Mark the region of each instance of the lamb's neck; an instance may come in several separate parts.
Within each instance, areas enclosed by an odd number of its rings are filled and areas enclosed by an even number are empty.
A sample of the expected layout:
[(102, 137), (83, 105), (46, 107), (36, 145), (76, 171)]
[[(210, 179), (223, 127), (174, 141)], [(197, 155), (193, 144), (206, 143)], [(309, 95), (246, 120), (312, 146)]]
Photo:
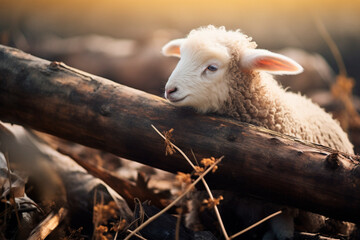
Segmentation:
[(284, 110), (280, 103), (281, 103), (280, 97), (284, 91), (270, 75), (257, 73), (238, 73), (242, 76), (235, 76), (230, 80), (232, 88), (229, 93), (229, 100), (225, 103), (224, 112), (223, 114), (230, 116), (244, 122), (247, 122), (255, 125), (260, 126), (277, 131), (281, 131), (277, 125), (276, 127), (276, 114)]

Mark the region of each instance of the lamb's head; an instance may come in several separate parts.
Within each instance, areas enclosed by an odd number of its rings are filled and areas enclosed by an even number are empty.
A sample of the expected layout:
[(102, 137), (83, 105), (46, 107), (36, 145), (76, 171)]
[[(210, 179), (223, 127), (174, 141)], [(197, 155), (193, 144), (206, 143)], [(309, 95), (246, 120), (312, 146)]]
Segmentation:
[(256, 49), (256, 43), (251, 41), (251, 39), (239, 31), (226, 31), (224, 27), (216, 28), (211, 26), (191, 31), (187, 38), (177, 39), (171, 41), (164, 46), (162, 51), (165, 56), (175, 56), (181, 58), (171, 75), (165, 87), (165, 96), (173, 105), (180, 106), (189, 106), (194, 108), (200, 112), (218, 112), (225, 102), (229, 97), (229, 91), (231, 87), (228, 81), (230, 66), (236, 64), (239, 70), (249, 74), (253, 71), (265, 71), (277, 74), (296, 74), (302, 72), (302, 67), (294, 61), (282, 55), (265, 50), (260, 49)]

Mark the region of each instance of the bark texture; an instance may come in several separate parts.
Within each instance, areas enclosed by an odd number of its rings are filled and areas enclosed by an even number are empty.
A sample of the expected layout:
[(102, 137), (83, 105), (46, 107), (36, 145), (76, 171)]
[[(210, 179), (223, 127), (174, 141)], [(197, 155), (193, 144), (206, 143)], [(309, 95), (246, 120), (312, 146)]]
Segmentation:
[(92, 147), (101, 149), (123, 157), (171, 172), (191, 172), (192, 170), (178, 153), (165, 157), (163, 141), (151, 127), (151, 123), (162, 131), (174, 128), (173, 136), (177, 145), (191, 156), (190, 149), (193, 149), (197, 158), (226, 156), (216, 172), (206, 177), (212, 188), (225, 189), (308, 210), (339, 219), (358, 222), (360, 218), (360, 167), (356, 156), (348, 156), (328, 148), (304, 142), (261, 128), (213, 115), (208, 116), (196, 114), (190, 109), (175, 108), (159, 97), (115, 83), (106, 79), (82, 72), (57, 62), (51, 62), (29, 55), (18, 50), (0, 45), (0, 120), (23, 125)]

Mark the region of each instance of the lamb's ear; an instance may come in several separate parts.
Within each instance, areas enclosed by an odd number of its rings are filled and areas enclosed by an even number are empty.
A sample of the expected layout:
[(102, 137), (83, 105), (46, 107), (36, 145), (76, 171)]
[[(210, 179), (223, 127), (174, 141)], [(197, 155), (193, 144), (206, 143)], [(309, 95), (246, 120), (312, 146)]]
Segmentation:
[(250, 50), (246, 50), (243, 55), (241, 61), (241, 65), (243, 69), (252, 70), (260, 70), (268, 72), (274, 74), (296, 74), (300, 73), (304, 70), (298, 63), (291, 59), (283, 55), (271, 52), (267, 50), (257, 49), (252, 49)]
[(183, 39), (176, 39), (169, 42), (163, 46), (162, 50), (162, 54), (166, 56), (173, 56), (180, 57), (180, 49), (181, 45), (184, 41), (185, 39), (181, 38)]

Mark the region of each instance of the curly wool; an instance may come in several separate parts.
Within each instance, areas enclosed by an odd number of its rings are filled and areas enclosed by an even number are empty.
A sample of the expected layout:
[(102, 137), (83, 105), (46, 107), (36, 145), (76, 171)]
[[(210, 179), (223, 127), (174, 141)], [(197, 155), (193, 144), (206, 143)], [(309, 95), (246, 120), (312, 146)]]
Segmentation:
[[(252, 38), (242, 33), (241, 33), (239, 29), (234, 31), (226, 30), (225, 27), (221, 27), (217, 28), (212, 25), (206, 27), (202, 27), (193, 30), (188, 34), (187, 39), (188, 41), (193, 43), (196, 42), (200, 45), (207, 45), (207, 43), (212, 43), (216, 42), (220, 45), (224, 46), (237, 52), (244, 49), (255, 49), (257, 46), (256, 42), (252, 41)], [(236, 48), (233, 47), (236, 46)]]
[(255, 71), (247, 72), (240, 71), (238, 64), (240, 56), (234, 52), (230, 63), (227, 80), (230, 87), (228, 99), (220, 109), (219, 113), (232, 117), (241, 121), (264, 127), (284, 134), (296, 137), (303, 140), (319, 144), (344, 152), (354, 154), (353, 147), (346, 134), (342, 129), (337, 121), (333, 119), (331, 115), (327, 113), (316, 104), (304, 96), (290, 92), (288, 92), (279, 85), (270, 74)]
[[(310, 142), (316, 143), (349, 153), (353, 153), (353, 147), (338, 122), (322, 109), (307, 98), (298, 94), (288, 92), (279, 85), (270, 74), (257, 70), (256, 66), (249, 69), (249, 62), (261, 53), (279, 60), (280, 65), (283, 65), (282, 58), (263, 50), (257, 51), (255, 42), (249, 37), (238, 31), (226, 31), (224, 27), (216, 28), (213, 25), (191, 31), (187, 38), (174, 40), (165, 45), (163, 49), (164, 55), (181, 57), (180, 61), (170, 77), (165, 87), (165, 97), (173, 104), (177, 106), (189, 106), (201, 113), (214, 112), (237, 119), (241, 121), (263, 127)], [(325, 225), (325, 217), (319, 215), (292, 209), (288, 209), (280, 215), (270, 220), (271, 230), (266, 233), (263, 239), (272, 239), (276, 236), (280, 240), (293, 238), (294, 226), (294, 217), (299, 214), (301, 218), (306, 219), (305, 224), (301, 226), (312, 232), (316, 232)], [(253, 216), (258, 216), (263, 208), (259, 205), (238, 204), (238, 209), (246, 211)], [(197, 218), (197, 210), (201, 203), (194, 197), (192, 203), (192, 209), (187, 224), (192, 225)], [(290, 68), (280, 68), (280, 70), (285, 69), (283, 73), (299, 72), (300, 67), (290, 61)], [(215, 75), (205, 69), (213, 64), (218, 67)], [(350, 231), (350, 227), (344, 227), (345, 231)], [(242, 214), (236, 217), (242, 218)]]
[[(329, 114), (309, 99), (299, 94), (288, 92), (279, 85), (272, 75), (262, 71), (253, 70), (245, 71), (239, 67), (245, 50), (254, 49), (258, 46), (252, 39), (238, 30), (234, 31), (228, 31), (223, 27), (217, 28), (211, 25), (193, 30), (189, 33), (183, 47), (190, 49), (197, 49), (197, 54), (200, 54), (200, 49), (205, 52), (211, 53), (214, 46), (217, 47), (225, 47), (231, 57), (228, 66), (227, 72), (223, 80), (207, 87), (204, 97), (208, 98), (207, 105), (193, 106), (198, 112), (216, 112), (220, 114), (229, 116), (238, 120), (260, 126), (307, 141), (319, 144), (341, 151), (348, 153), (354, 153), (353, 146), (350, 142), (346, 134), (341, 128), (338, 122)], [(224, 88), (222, 81), (226, 83)]]

